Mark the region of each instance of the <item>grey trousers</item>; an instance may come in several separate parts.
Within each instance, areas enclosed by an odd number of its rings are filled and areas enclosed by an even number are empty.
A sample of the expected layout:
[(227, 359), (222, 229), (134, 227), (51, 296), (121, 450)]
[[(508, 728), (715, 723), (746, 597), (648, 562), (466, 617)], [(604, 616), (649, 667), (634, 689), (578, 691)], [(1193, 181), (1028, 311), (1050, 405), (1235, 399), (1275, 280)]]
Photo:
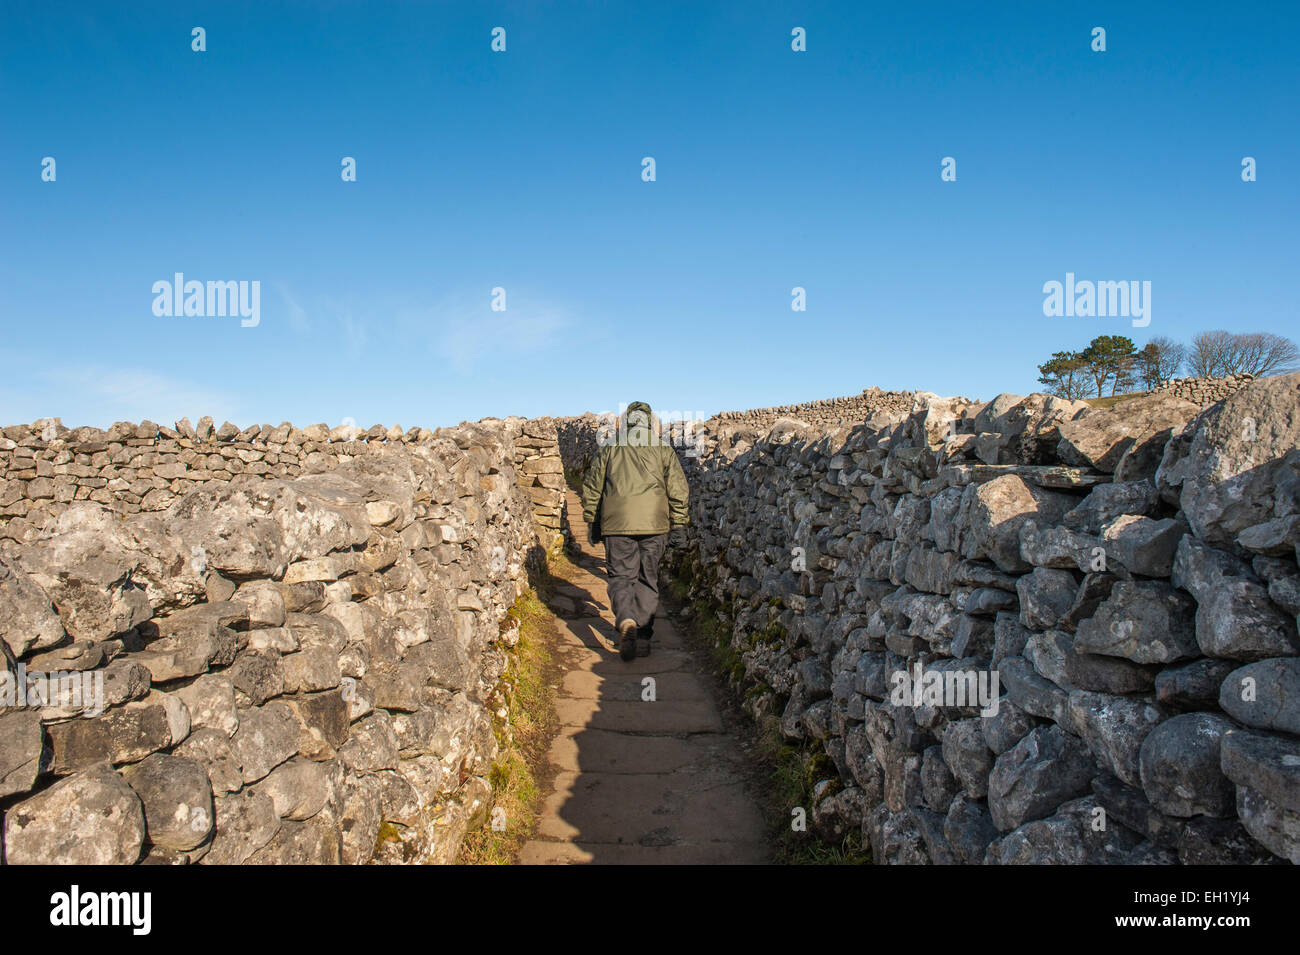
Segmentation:
[(633, 619), (638, 626), (640, 638), (649, 638), (658, 604), (658, 567), (667, 543), (668, 533), (651, 535), (612, 535), (604, 537), (609, 579), (608, 589), (616, 625), (624, 619)]

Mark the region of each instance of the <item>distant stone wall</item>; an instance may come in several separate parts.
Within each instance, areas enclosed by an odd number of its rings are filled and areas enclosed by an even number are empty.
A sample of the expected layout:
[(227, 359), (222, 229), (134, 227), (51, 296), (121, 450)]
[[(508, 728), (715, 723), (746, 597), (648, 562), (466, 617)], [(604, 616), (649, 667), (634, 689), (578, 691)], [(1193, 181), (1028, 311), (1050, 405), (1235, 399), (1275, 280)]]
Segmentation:
[[(452, 861), (466, 831), (483, 820), (491, 796), (489, 777), (510, 684), (502, 679), (519, 632), (508, 613), (555, 532), (554, 481), (561, 470), (553, 430), (510, 419), (402, 434), (329, 434), (314, 428), (235, 433), (120, 425), (106, 433), (7, 428), (6, 488), (44, 480), (74, 490), (10, 516), (10, 537), (0, 541), (0, 811), (6, 863), (337, 863)], [(131, 480), (101, 476), (113, 467), (136, 471)]]
[(519, 482), (533, 504), (533, 515), (544, 548), (549, 550), (562, 541), (566, 505), (565, 484), (558, 437), (555, 423), (549, 419), (506, 419), (520, 430), (514, 438), (514, 463)]
[(809, 817), (816, 831), (833, 840), (859, 829), (878, 863), (1300, 863), (1300, 374), (1250, 381), (1208, 409), (1178, 396), (1207, 397), (1204, 383), (1136, 397), (1104, 410), (1043, 395), (1001, 395), (984, 404), (918, 393), (907, 413), (852, 427), (813, 427), (789, 417), (757, 435), (726, 417), (710, 422), (699, 459), (682, 458), (691, 486), (691, 546), (669, 560), (730, 634), (724, 644), (738, 662), (736, 685), (756, 719), (774, 720), (787, 739), (827, 755), (834, 767), (817, 783)]
[(594, 460), (599, 448), (600, 418), (591, 412), (581, 416), (555, 419), (559, 444), (559, 452), (565, 468), (570, 474), (580, 478), (585, 472), (588, 465)]
[[(0, 428), (0, 536), (22, 541), (34, 537), (49, 518), (61, 513), (74, 501), (94, 501), (122, 514), (165, 511), (180, 497), (209, 482), (229, 482), (242, 475), (282, 479), (326, 471), (380, 447), (428, 444), (438, 432), (424, 428), (329, 426), (255, 425), (242, 429), (228, 422), (218, 427), (206, 416), (195, 427), (185, 418), (170, 428), (150, 422), (118, 422), (107, 430), (85, 427), (68, 429), (57, 418)], [(514, 444), (521, 480), (536, 505), (539, 528), (558, 531), (563, 503), (562, 482), (547, 476), (559, 457), (554, 426), (510, 417), (501, 425), (518, 438)]]
[(781, 418), (794, 418), (816, 426), (858, 423), (876, 415), (905, 413), (910, 410), (914, 392), (886, 391), (874, 387), (864, 390), (860, 395), (818, 400), (799, 404), (719, 413), (713, 420), (718, 422), (757, 428), (769, 427)]
[(1256, 378), (1249, 374), (1237, 374), (1220, 378), (1192, 378), (1174, 379), (1154, 389), (1151, 393), (1159, 393), (1170, 394), (1204, 407), (1211, 405), (1230, 396)]

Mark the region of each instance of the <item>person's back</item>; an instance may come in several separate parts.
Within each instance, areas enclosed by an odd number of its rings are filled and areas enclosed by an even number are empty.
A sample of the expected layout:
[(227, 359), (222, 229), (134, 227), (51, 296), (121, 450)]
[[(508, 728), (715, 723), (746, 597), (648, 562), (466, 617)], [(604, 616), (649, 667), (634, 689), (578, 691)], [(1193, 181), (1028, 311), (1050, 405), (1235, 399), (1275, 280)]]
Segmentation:
[(582, 493), (584, 519), (592, 527), (591, 539), (604, 538), (609, 569), (611, 603), (620, 637), (620, 652), (625, 660), (635, 657), (637, 637), (643, 640), (643, 652), (648, 652), (658, 598), (658, 565), (671, 530), (689, 524), (687, 483), (675, 450), (658, 436), (650, 407), (642, 401), (630, 404), (621, 422), (615, 440), (603, 445), (587, 474)]

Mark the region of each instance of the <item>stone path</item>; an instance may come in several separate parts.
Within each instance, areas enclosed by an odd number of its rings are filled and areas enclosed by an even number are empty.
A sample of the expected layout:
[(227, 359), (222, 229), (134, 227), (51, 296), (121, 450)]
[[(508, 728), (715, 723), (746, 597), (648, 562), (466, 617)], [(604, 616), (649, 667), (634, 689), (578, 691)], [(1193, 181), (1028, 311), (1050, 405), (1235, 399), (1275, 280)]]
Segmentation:
[[(709, 689), (671, 621), (660, 615), (655, 622), (654, 653), (627, 663), (618, 657), (604, 574), (604, 545), (589, 546), (577, 494), (567, 491), (567, 509), (572, 533), (582, 550), (574, 559), (581, 571), (557, 590), (560, 639), (555, 658), (564, 676), (556, 698), (560, 729), (548, 755), (556, 776), (544, 804), (536, 837), (521, 849), (521, 864), (609, 863), (614, 864), (763, 863), (768, 857), (764, 820), (744, 784), (744, 757), (736, 741), (726, 733)], [(645, 700), (649, 678), (655, 700)]]

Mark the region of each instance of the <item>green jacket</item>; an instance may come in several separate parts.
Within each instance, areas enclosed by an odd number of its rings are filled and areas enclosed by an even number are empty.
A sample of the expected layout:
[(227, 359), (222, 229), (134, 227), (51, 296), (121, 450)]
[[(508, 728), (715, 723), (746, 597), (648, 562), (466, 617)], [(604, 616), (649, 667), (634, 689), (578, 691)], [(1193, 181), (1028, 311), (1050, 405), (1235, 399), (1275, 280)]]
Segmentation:
[(619, 432), (613, 441), (600, 447), (597, 457), (588, 470), (582, 489), (583, 516), (588, 524), (594, 523), (599, 509), (601, 536), (615, 535), (659, 534), (689, 523), (687, 482), (675, 449), (653, 431), (653, 419), (650, 406), (643, 402), (633, 402), (628, 408), (620, 424)]

